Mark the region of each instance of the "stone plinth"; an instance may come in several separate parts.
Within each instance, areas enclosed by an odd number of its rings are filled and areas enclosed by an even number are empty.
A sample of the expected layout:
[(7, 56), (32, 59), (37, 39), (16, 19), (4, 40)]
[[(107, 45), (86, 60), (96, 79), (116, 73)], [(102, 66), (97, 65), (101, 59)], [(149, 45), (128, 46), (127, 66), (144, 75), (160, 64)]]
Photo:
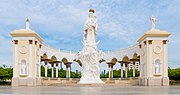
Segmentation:
[(40, 86), (42, 84), (41, 80), (42, 82), (41, 78), (12, 78), (12, 86)]
[(168, 86), (169, 84), (169, 77), (163, 77), (162, 80), (162, 85), (164, 86)]

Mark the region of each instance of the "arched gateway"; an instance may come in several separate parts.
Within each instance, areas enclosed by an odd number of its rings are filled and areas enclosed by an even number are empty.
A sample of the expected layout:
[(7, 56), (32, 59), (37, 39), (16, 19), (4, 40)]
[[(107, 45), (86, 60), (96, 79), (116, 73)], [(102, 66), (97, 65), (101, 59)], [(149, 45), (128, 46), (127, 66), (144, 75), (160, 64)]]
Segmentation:
[[(55, 77), (58, 78), (58, 68), (59, 63), (64, 63), (66, 66), (66, 77), (70, 79), (70, 65), (75, 61), (79, 63), (85, 71), (84, 75), (81, 82), (84, 83), (91, 81), (91, 78), (86, 77), (88, 70), (94, 70), (94, 73), (89, 72), (96, 81), (101, 82), (99, 75), (100, 71), (99, 70), (99, 65), (96, 66), (96, 62), (97, 63), (105, 61), (108, 65), (109, 69), (109, 78), (113, 78), (113, 67), (116, 63), (120, 63), (121, 73), (121, 77), (123, 77), (123, 71), (125, 71), (125, 77), (127, 77), (128, 64), (131, 63), (133, 64), (133, 76), (135, 76), (135, 64), (137, 61), (140, 65), (140, 70), (139, 85), (169, 85), (168, 70), (168, 36), (171, 34), (168, 32), (155, 29), (155, 21), (156, 21), (154, 17), (151, 18), (152, 24), (152, 29), (144, 33), (144, 35), (138, 39), (138, 43), (131, 47), (111, 52), (106, 52), (104, 53), (97, 50), (96, 43), (96, 18), (94, 15), (95, 10), (91, 9), (89, 18), (90, 17), (86, 23), (84, 33), (84, 49), (82, 49), (82, 52), (76, 53), (69, 51), (65, 51), (57, 50), (43, 44), (43, 39), (34, 31), (29, 28), (30, 22), (29, 18), (26, 19), (26, 29), (16, 30), (9, 34), (14, 38), (12, 39), (13, 45), (13, 71), (12, 86), (34, 86), (41, 85), (41, 73), (40, 75), (41, 70), (40, 68), (42, 60), (45, 64), (45, 77), (47, 77), (47, 65), (51, 63), (52, 71), (52, 77), (54, 77), (54, 65), (56, 68)], [(95, 67), (88, 69), (86, 68), (90, 65), (85, 65), (85, 63), (89, 63), (93, 63)], [(85, 55), (90, 56), (85, 59)], [(93, 62), (94, 57), (98, 57)], [(96, 79), (94, 74), (98, 74)], [(94, 39), (94, 41), (91, 40), (92, 36)], [(93, 81), (89, 83), (97, 83)], [(87, 51), (91, 50), (89, 53)], [(104, 56), (98, 54), (100, 53)]]

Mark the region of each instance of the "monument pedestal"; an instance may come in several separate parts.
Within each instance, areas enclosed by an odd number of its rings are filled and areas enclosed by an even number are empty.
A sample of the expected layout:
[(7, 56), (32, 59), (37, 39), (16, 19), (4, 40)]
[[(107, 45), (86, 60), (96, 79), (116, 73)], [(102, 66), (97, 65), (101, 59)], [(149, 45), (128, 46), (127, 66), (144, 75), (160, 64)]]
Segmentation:
[(148, 85), (148, 78), (144, 77), (140, 77), (139, 80), (139, 85), (146, 86)]
[(19, 86), (19, 78), (17, 77), (13, 77), (12, 80), (11, 84), (13, 85), (11, 86)]
[(160, 77), (161, 78), (156, 77), (158, 78), (154, 77), (149, 77), (148, 80), (148, 86), (161, 86), (162, 84), (162, 78)]
[(15, 79), (13, 76), (12, 81), (12, 86), (40, 86), (42, 84), (41, 79), (42, 78), (31, 78), (33, 77), (27, 78), (20, 78), (16, 77)]
[(169, 77), (163, 77), (162, 80), (162, 85), (165, 86), (169, 86)]
[(42, 85), (42, 81), (41, 78), (35, 78), (35, 80), (36, 84), (35, 82), (36, 86), (38, 86)]
[(147, 78), (139, 78), (139, 85), (148, 86), (168, 86), (169, 84), (169, 77), (162, 77), (164, 78), (160, 77), (151, 77)]
[(34, 79), (31, 77), (26, 80), (28, 80), (27, 85), (28, 86), (34, 86), (35, 82), (34, 84)]
[(88, 79), (82, 78), (81, 77), (80, 82), (77, 83), (80, 84), (104, 84), (104, 83), (100, 78), (98, 79)]

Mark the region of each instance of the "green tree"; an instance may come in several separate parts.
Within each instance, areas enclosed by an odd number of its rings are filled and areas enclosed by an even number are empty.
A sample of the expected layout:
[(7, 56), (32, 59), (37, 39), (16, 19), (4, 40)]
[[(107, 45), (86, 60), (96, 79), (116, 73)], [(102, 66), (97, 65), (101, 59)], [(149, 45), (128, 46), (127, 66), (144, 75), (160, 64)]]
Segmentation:
[(2, 67), (5, 68), (7, 67), (6, 64), (3, 64)]
[(80, 78), (82, 76), (80, 74), (73, 72), (71, 72), (71, 78)]
[(172, 69), (169, 68), (168, 71), (168, 75), (170, 80), (180, 80), (180, 68)]
[(58, 73), (58, 76), (61, 78), (66, 78), (66, 70), (60, 69)]
[(13, 76), (13, 69), (11, 68), (6, 68), (8, 67), (4, 64), (1, 68), (0, 66), (0, 79), (2, 80), (11, 79)]
[(121, 71), (119, 70), (113, 70), (113, 78), (119, 78), (121, 73)]
[(45, 70), (44, 66), (41, 65), (41, 76), (44, 77), (45, 77)]

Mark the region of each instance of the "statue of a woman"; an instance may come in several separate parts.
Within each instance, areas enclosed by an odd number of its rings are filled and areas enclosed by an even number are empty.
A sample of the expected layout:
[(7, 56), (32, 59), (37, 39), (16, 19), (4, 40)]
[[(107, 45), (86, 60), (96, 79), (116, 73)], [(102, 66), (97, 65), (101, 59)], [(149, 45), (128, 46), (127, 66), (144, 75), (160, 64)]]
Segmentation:
[(26, 65), (26, 64), (25, 60), (22, 60), (21, 67), (21, 74), (23, 75), (27, 74)]
[(82, 71), (82, 76), (79, 83), (103, 83), (100, 78), (100, 64), (99, 62), (100, 58), (100, 54), (97, 48), (96, 39), (96, 33), (97, 29), (96, 18), (94, 15), (94, 11), (95, 10), (91, 9), (89, 11), (89, 17), (86, 22), (84, 26), (84, 43), (83, 43), (84, 45), (82, 50), (79, 55), (80, 60), (82, 64), (82, 68), (81, 73)]
[(84, 26), (84, 44), (85, 42), (87, 46), (88, 45), (95, 46), (96, 44), (96, 35), (97, 27), (96, 20), (96, 16), (94, 16), (94, 11), (95, 10), (91, 9), (89, 11), (89, 17), (86, 22)]

